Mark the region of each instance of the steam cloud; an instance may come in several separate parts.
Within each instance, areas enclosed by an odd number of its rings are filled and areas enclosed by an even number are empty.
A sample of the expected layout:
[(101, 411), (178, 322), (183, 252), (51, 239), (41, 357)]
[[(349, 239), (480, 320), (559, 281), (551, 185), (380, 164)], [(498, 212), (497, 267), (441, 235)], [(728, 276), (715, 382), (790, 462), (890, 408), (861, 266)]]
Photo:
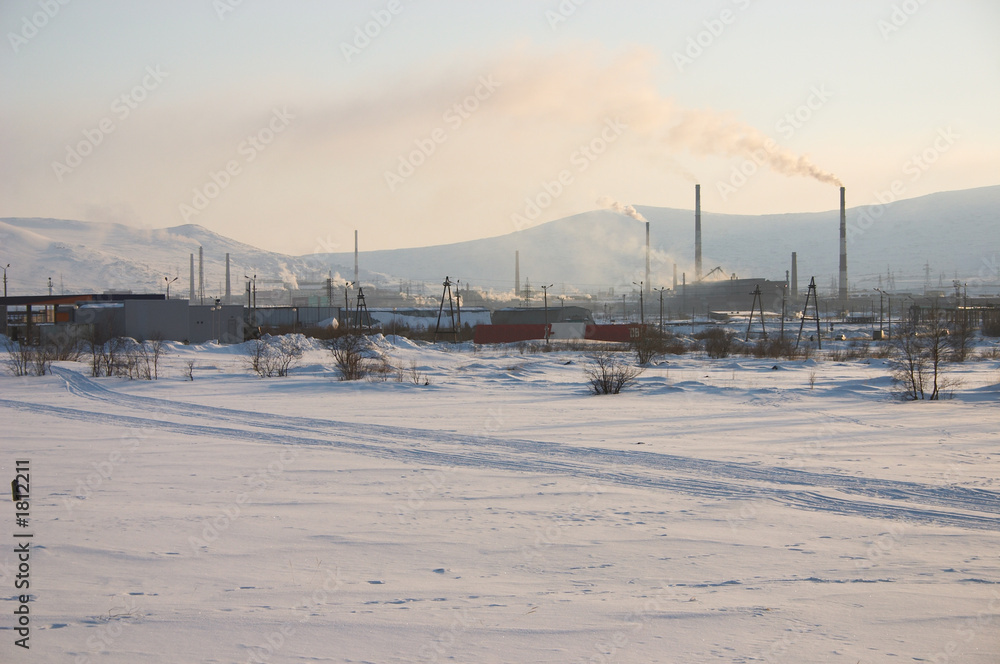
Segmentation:
[(666, 141), (674, 147), (682, 147), (697, 155), (718, 155), (749, 158), (766, 165), (776, 172), (787, 175), (811, 177), (821, 182), (841, 186), (841, 180), (833, 174), (821, 169), (806, 157), (779, 146), (769, 137), (757, 129), (725, 115), (703, 110), (686, 110), (679, 113), (680, 121), (671, 128)]
[(610, 209), (633, 218), (642, 222), (648, 221), (631, 205), (622, 204), (609, 196), (602, 196), (596, 203), (605, 208)]

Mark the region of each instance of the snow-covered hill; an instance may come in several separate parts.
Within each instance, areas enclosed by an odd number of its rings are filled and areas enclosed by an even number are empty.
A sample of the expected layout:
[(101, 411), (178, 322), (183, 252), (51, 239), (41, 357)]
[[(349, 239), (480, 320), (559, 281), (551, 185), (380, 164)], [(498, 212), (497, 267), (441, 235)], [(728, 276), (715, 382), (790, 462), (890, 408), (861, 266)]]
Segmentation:
[(206, 296), (212, 297), (224, 293), (225, 254), (231, 254), (231, 277), (234, 296), (239, 297), (243, 291), (243, 274), (258, 275), (258, 288), (295, 286), (298, 280), (324, 279), (330, 269), (337, 270), (326, 261), (317, 262), (264, 250), (233, 240), (192, 224), (163, 229), (144, 229), (117, 224), (31, 218), (7, 218), (0, 221), (0, 259), (12, 265), (8, 271), (10, 295), (46, 292), (48, 277), (52, 278), (55, 291), (77, 292), (103, 291), (109, 289), (130, 289), (136, 292), (163, 292), (166, 278), (180, 277), (171, 287), (171, 293), (186, 298), (189, 292), (190, 255), (195, 254), (196, 283), (198, 248), (203, 246)]
[[(628, 285), (644, 278), (645, 225), (630, 217), (608, 210), (594, 210), (499, 237), (423, 248), (362, 253), (362, 265), (376, 271), (402, 274), (415, 279), (438, 280), (446, 274), (477, 285), (501, 289), (513, 289), (515, 250), (520, 252), (520, 276), (536, 285), (550, 283), (583, 290)], [(954, 277), (998, 282), (997, 257), (1000, 252), (1000, 185), (926, 196), (883, 205), (848, 208), (849, 244), (849, 275), (852, 287), (871, 288), (891, 269), (899, 287), (924, 283), (927, 262), (935, 287), (943, 275), (945, 285)], [(790, 266), (791, 252), (797, 252), (800, 278), (816, 275), (819, 287), (827, 288), (839, 265), (839, 209), (827, 212), (772, 215), (721, 215), (702, 211), (704, 272), (720, 265), (726, 275), (783, 279)], [(674, 261), (690, 282), (694, 269), (694, 211), (635, 205), (651, 225), (651, 283), (671, 286)], [(332, 260), (347, 264), (348, 254), (332, 254)], [(866, 217), (878, 218), (869, 224)]]
[[(231, 253), (233, 294), (242, 294), (244, 274), (257, 274), (259, 289), (289, 287), (353, 274), (353, 253), (317, 254), (295, 257), (255, 248), (193, 224), (164, 229), (142, 229), (115, 224), (46, 219), (0, 218), (0, 262), (10, 263), (9, 294), (44, 293), (50, 276), (58, 292), (125, 289), (141, 292), (162, 292), (166, 276), (179, 278), (171, 291), (186, 296), (189, 288), (189, 255), (204, 247), (206, 296), (223, 294), (225, 253)], [(520, 279), (539, 285), (552, 282), (560, 292), (605, 290), (643, 279), (645, 230), (642, 222), (610, 210), (594, 210), (497, 237), (444, 245), (360, 253), (362, 282), (408, 280), (438, 283), (447, 275), (472, 285), (501, 292), (513, 289), (515, 250), (520, 252)], [(949, 284), (952, 278), (995, 285), (1000, 247), (1000, 185), (938, 194), (881, 205), (849, 208), (849, 274), (852, 288), (870, 289), (891, 271), (899, 288), (918, 287), (925, 281), (925, 265), (929, 264), (932, 285)], [(799, 273), (804, 283), (813, 275), (822, 289), (829, 286), (837, 271), (839, 211), (832, 208), (829, 212), (770, 215), (719, 215), (703, 209), (704, 272), (719, 266), (725, 274), (783, 279), (793, 251), (798, 253)], [(675, 261), (680, 273), (693, 277), (693, 211), (636, 205), (651, 224), (651, 283), (671, 286)]]

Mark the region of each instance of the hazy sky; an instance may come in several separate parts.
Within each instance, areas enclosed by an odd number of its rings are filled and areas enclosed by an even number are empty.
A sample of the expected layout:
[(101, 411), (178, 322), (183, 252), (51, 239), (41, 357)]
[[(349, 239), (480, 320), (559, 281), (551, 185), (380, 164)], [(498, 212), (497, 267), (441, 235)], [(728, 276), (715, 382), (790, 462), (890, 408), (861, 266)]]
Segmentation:
[(604, 196), (631, 204), (691, 208), (694, 182), (701, 182), (705, 212), (758, 213), (833, 210), (839, 203), (836, 180), (847, 186), (848, 206), (874, 204), (881, 190), (902, 198), (1000, 183), (1000, 4), (994, 0), (735, 0), (655, 2), (595, 0), (399, 1), (193, 0), (3, 0), (0, 15), (5, 44), (0, 48), (0, 216), (59, 217), (156, 228), (192, 223), (261, 247), (293, 254), (353, 249), (353, 230), (359, 228), (363, 250), (428, 245), (492, 236), (595, 208)]

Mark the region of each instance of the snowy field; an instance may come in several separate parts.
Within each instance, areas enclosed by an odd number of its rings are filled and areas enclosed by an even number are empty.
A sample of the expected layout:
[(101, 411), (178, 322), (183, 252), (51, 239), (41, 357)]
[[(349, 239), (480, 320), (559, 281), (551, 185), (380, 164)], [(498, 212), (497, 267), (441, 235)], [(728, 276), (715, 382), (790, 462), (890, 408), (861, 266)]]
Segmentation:
[[(789, 361), (677, 357), (650, 368), (620, 396), (591, 396), (584, 382), (585, 354), (417, 345), (402, 340), (381, 346), (401, 366), (413, 364), (430, 382), (339, 382), (328, 351), (310, 350), (287, 378), (259, 379), (243, 369), (239, 347), (171, 345), (158, 382), (90, 377), (86, 363), (58, 363), (51, 377), (0, 378), (4, 483), (14, 478), (15, 459), (30, 460), (30, 651), (15, 646), (16, 527), (13, 502), (5, 508), (0, 573), (5, 601), (0, 661), (45, 663), (570, 662), (952, 662), (997, 664), (1000, 653), (1000, 362), (974, 361), (954, 369), (963, 382), (951, 401), (906, 403), (893, 400), (884, 361)], [(188, 359), (195, 361), (193, 382), (183, 377)]]

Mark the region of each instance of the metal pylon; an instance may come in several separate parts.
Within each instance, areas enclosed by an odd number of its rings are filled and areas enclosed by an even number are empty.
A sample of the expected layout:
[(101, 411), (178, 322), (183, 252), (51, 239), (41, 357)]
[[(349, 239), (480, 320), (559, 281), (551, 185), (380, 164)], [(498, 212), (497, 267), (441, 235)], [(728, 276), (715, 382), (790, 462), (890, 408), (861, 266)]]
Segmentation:
[(762, 296), (759, 284), (757, 284), (754, 291), (752, 293), (754, 297), (751, 310), (746, 334), (745, 341), (749, 341), (749, 337), (755, 311), (757, 311), (759, 305), (761, 329), (763, 338), (766, 339), (767, 335), (764, 322)]
[[(798, 337), (796, 343), (797, 350), (801, 338), (804, 325), (807, 320), (816, 320), (816, 327), (818, 348), (821, 350), (821, 334), (817, 292), (815, 282), (815, 277), (811, 277), (803, 310)], [(812, 301), (814, 309), (814, 315), (809, 317), (808, 312), (810, 300)]]
[[(451, 289), (452, 283), (447, 275), (443, 285), (443, 290), (435, 332), (435, 341), (442, 334), (452, 334), (454, 341), (458, 342), (458, 329), (456, 325), (455, 316), (454, 302)], [(449, 316), (450, 326), (442, 329), (442, 322), (443, 310), (446, 299), (449, 307)]]
[(357, 301), (355, 312), (355, 329), (360, 332), (366, 326), (370, 335), (372, 333), (371, 324), (371, 319), (369, 315), (362, 287), (359, 286), (358, 290)]

